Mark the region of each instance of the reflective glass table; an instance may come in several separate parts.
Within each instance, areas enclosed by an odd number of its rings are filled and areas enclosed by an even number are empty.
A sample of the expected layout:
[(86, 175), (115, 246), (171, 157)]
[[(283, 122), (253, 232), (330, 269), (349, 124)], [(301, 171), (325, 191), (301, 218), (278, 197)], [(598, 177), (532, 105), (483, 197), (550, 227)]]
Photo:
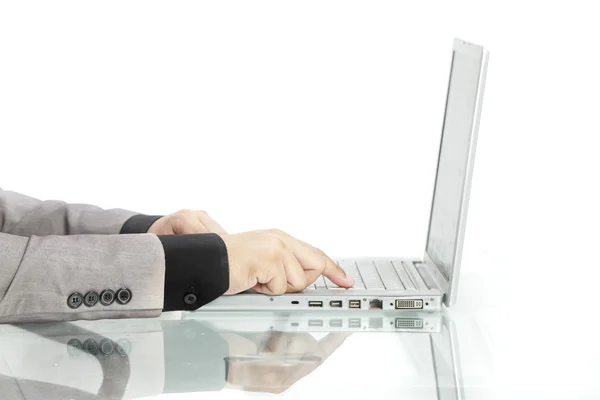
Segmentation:
[(527, 311), (508, 302), (501, 306), (485, 301), (470, 301), (489, 291), (465, 278), (467, 307), (458, 307), (438, 313), (387, 313), (379, 311), (358, 311), (332, 314), (313, 312), (304, 313), (264, 312), (240, 313), (202, 312), (165, 314), (159, 319), (110, 320), (61, 323), (0, 326), (0, 399), (165, 399), (255, 397), (317, 398), (428, 399), (526, 399), (543, 398), (600, 399), (600, 347), (595, 329), (590, 329), (594, 311), (577, 311), (568, 307)]

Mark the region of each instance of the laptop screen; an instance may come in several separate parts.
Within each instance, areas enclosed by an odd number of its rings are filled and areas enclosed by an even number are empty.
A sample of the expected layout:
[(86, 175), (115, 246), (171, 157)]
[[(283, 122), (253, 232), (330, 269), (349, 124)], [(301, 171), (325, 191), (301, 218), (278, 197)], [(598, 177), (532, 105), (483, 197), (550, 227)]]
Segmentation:
[(470, 178), (469, 169), (469, 161), (475, 154), (471, 154), (471, 143), (474, 138), (473, 127), (476, 122), (478, 89), (483, 60), (483, 51), (481, 47), (457, 41), (454, 47), (440, 149), (426, 250), (429, 256), (449, 282), (452, 278), (453, 272), (460, 260), (461, 255), (456, 253), (462, 247), (461, 222), (467, 216), (463, 214), (463, 202), (469, 201), (462, 196)]

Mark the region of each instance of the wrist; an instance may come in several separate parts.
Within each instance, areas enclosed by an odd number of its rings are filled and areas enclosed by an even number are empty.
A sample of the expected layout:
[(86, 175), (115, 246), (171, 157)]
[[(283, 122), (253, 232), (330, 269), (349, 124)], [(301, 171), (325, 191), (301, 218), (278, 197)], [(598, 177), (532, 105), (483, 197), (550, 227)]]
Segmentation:
[(126, 221), (123, 225), (121, 229), (120, 234), (136, 234), (147, 233), (153, 224), (164, 216), (149, 215), (139, 214), (133, 216)]

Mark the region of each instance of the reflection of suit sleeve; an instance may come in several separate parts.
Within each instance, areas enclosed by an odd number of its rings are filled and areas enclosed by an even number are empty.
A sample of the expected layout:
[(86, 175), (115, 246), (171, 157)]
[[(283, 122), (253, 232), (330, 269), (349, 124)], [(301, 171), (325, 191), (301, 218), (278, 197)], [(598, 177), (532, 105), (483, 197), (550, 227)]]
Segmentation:
[(185, 393), (207, 391), (217, 391), (223, 389), (226, 383), (226, 369), (225, 360), (229, 355), (229, 345), (222, 337), (202, 323), (190, 320), (190, 321), (162, 321), (165, 355), (165, 382), (164, 393)]
[(107, 320), (103, 321), (49, 324), (36, 324), (13, 326), (0, 326), (0, 399), (4, 400), (109, 399), (152, 397), (164, 393), (189, 393), (221, 390), (226, 384), (224, 361), (230, 351), (227, 342), (203, 323), (196, 321), (141, 319), (119, 321)]

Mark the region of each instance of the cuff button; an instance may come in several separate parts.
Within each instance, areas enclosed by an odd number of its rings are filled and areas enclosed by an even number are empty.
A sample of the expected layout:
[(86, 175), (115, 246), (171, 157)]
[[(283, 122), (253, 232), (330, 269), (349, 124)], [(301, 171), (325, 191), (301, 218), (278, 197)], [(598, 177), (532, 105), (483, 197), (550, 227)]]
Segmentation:
[(97, 304), (99, 297), (98, 293), (94, 291), (91, 291), (86, 294), (83, 300), (84, 304), (88, 307), (92, 307)]
[(115, 298), (115, 292), (109, 289), (107, 289), (102, 292), (100, 296), (100, 301), (102, 305), (107, 306), (111, 305), (114, 302)]
[(83, 344), (83, 350), (87, 353), (93, 355), (97, 355), (98, 351), (98, 343), (91, 339), (87, 339)]
[(131, 291), (128, 289), (120, 289), (116, 294), (116, 298), (118, 303), (122, 305), (124, 305), (130, 302), (132, 295)]
[(79, 293), (72, 293), (68, 298), (67, 302), (69, 307), (73, 309), (76, 309), (80, 307), (83, 301), (83, 296)]
[(79, 355), (83, 348), (83, 344), (77, 339), (70, 339), (67, 345), (67, 350), (70, 356), (75, 356)]
[(195, 294), (191, 294), (191, 293), (184, 296), (184, 303), (188, 305), (191, 305), (197, 302), (197, 297)]
[(103, 339), (100, 343), (99, 345), (100, 351), (104, 356), (109, 356), (113, 354), (115, 350), (115, 347), (112, 341), (108, 339)]

